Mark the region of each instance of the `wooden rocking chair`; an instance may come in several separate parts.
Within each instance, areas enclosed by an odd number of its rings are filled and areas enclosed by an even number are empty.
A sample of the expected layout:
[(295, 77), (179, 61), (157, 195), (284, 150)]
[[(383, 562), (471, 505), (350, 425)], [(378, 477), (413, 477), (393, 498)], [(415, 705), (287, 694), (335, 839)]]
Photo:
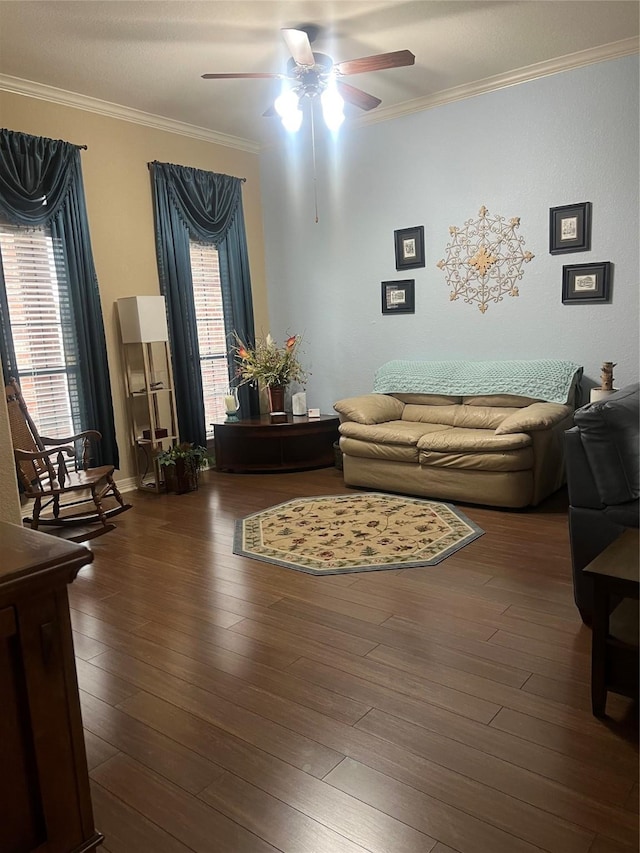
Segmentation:
[[(102, 440), (99, 431), (89, 430), (67, 438), (54, 439), (41, 436), (29, 414), (18, 383), (12, 377), (5, 389), (17, 474), (24, 496), (34, 501), (32, 516), (22, 519), (36, 531), (40, 526), (69, 527), (84, 527), (83, 533), (63, 536), (70, 541), (83, 542), (116, 528), (108, 519), (132, 507), (125, 503), (113, 480), (114, 465), (106, 465), (94, 468), (88, 468), (90, 442)], [(114, 498), (116, 505), (107, 509), (103, 506), (104, 498)]]

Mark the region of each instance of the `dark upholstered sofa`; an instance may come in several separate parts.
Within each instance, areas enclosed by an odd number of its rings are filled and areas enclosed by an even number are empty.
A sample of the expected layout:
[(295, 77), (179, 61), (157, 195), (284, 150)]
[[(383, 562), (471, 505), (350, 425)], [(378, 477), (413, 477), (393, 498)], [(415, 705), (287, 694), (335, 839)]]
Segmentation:
[(574, 427), (565, 432), (565, 455), (570, 506), (569, 511), (569, 528), (575, 601), (584, 622), (590, 623), (593, 610), (593, 592), (590, 578), (581, 571), (627, 527), (639, 527), (640, 463), (639, 438), (639, 399), (640, 385), (637, 383), (624, 388), (602, 401), (584, 406), (574, 413)]

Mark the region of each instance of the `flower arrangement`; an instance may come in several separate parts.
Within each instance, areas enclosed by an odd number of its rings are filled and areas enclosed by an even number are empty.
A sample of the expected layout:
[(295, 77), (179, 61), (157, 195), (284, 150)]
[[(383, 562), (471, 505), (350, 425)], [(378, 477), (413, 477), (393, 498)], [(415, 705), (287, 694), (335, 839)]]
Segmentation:
[(235, 332), (236, 345), (232, 348), (239, 361), (237, 372), (242, 384), (260, 381), (268, 387), (280, 385), (285, 386), (293, 382), (304, 383), (308, 375), (299, 362), (297, 354), (301, 339), (298, 335), (289, 336), (283, 346), (279, 347), (269, 333), (263, 341), (257, 341), (253, 348), (244, 344)]

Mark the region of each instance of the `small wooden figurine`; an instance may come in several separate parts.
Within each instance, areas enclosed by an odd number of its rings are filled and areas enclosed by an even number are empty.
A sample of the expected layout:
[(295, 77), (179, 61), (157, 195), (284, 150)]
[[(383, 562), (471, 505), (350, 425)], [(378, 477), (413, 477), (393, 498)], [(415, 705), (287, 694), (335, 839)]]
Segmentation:
[(614, 382), (613, 369), (616, 365), (616, 363), (610, 362), (604, 362), (601, 369), (601, 390), (606, 391), (612, 391)]

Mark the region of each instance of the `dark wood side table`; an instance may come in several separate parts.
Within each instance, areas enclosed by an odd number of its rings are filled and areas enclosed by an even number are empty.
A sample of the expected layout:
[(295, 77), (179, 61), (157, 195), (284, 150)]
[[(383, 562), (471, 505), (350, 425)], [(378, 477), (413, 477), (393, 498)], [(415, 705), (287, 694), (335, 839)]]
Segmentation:
[(83, 546), (61, 540), (51, 535), (0, 522), (0, 785), (0, 850), (15, 853), (82, 853), (95, 849), (104, 839), (94, 828), (66, 587), (81, 568), (93, 560), (93, 553)]
[(318, 419), (305, 416), (293, 416), (289, 414), (285, 422), (272, 422), (270, 415), (263, 415), (259, 418), (243, 419), (236, 422), (214, 422), (214, 438), (216, 470), (240, 472), (277, 472), (303, 470), (330, 466), (334, 464), (333, 444), (338, 438), (339, 417), (322, 414)]
[[(594, 585), (594, 611), (592, 627), (592, 677), (591, 682), (592, 708), (594, 716), (604, 716), (608, 691), (636, 698), (638, 691), (638, 603), (640, 583), (639, 574), (639, 529), (628, 529), (593, 560), (583, 571), (592, 577)], [(621, 602), (611, 611), (611, 596), (622, 597)]]

